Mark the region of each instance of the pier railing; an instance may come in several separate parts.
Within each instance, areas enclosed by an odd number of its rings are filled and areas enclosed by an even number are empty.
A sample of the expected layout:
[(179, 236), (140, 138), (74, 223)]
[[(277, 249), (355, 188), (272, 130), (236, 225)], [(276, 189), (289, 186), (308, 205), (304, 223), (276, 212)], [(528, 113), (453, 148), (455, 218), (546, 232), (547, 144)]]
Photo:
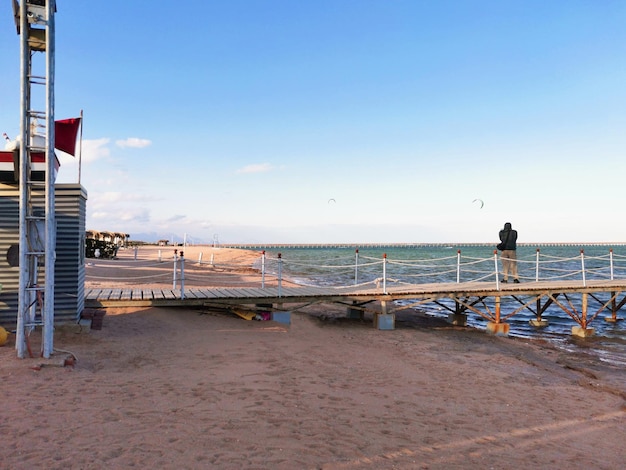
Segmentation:
[[(203, 260), (201, 252), (197, 260), (187, 259), (177, 252), (170, 256), (163, 256), (160, 252), (156, 259), (122, 259), (109, 260), (89, 259), (86, 266), (86, 282), (117, 287), (156, 285), (172, 285), (172, 289), (184, 291), (185, 286), (230, 287), (280, 287), (286, 282), (297, 285), (334, 288), (357, 287), (378, 288), (385, 294), (389, 286), (435, 283), (494, 282), (499, 290), (502, 279), (501, 260), (498, 251), (487, 257), (476, 257), (464, 255), (459, 249), (455, 255), (436, 258), (393, 259), (384, 254), (380, 257), (363, 256), (357, 249), (353, 255), (303, 260), (285, 258), (280, 253), (270, 257), (263, 251), (254, 264), (221, 263), (214, 259)], [(589, 256), (582, 250), (574, 256), (565, 257), (543, 254), (538, 248), (534, 254), (517, 259), (519, 279), (523, 282), (540, 281), (577, 280), (584, 287), (589, 280), (603, 280), (626, 279), (626, 256), (615, 254), (611, 248), (603, 255)]]
[[(614, 253), (610, 248), (606, 253), (589, 256), (583, 250), (568, 257), (523, 251), (517, 259), (520, 287), (501, 289), (501, 260), (498, 252), (482, 257), (464, 255), (460, 250), (450, 256), (394, 259), (387, 256), (364, 256), (357, 250), (352, 255), (341, 252), (308, 256), (292, 252), (283, 257), (280, 253), (269, 255), (263, 251), (254, 262), (224, 262), (212, 256), (207, 262), (200, 253), (197, 260), (188, 259), (176, 252), (171, 256), (159, 256), (155, 259), (128, 258), (127, 254), (115, 260), (88, 260), (85, 267), (87, 297), (101, 306), (103, 302), (148, 301), (205, 302), (210, 299), (245, 301), (252, 299), (274, 299), (278, 302), (315, 297), (319, 301), (332, 298), (351, 299), (353, 306), (357, 297), (366, 300), (359, 307), (375, 299), (386, 305), (386, 298), (397, 300), (396, 310), (412, 308), (425, 303), (435, 304), (438, 310), (456, 315), (473, 312), (496, 326), (524, 310), (532, 313), (534, 326), (545, 326), (543, 315), (549, 308), (556, 311), (555, 317), (564, 314), (574, 320), (585, 334), (590, 323), (604, 311), (610, 312), (607, 322), (615, 325), (618, 321), (617, 313), (626, 303), (626, 256)], [(588, 311), (590, 302), (599, 308), (595, 311)], [(432, 297), (433, 288), (438, 294)]]

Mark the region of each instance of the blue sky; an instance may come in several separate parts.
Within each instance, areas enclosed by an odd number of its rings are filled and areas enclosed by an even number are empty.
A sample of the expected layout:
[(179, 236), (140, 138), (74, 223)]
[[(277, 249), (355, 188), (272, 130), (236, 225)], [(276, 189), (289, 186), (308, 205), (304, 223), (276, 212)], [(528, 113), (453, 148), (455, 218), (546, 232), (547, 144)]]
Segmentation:
[[(56, 19), (56, 119), (84, 116), (81, 182), (88, 192), (87, 228), (130, 233), (132, 239), (180, 238), (186, 233), (190, 241), (282, 243), (367, 242), (494, 242), (504, 222), (511, 221), (522, 242), (626, 240), (624, 179), (626, 165), (626, 1), (422, 1), (380, 0), (127, 2), (118, 0), (90, 3), (58, 0)], [(14, 28), (10, 1), (0, 11), (0, 84), (0, 131), (14, 137), (19, 131), (19, 39)], [(76, 183), (78, 178), (77, 160), (63, 154), (58, 183)]]

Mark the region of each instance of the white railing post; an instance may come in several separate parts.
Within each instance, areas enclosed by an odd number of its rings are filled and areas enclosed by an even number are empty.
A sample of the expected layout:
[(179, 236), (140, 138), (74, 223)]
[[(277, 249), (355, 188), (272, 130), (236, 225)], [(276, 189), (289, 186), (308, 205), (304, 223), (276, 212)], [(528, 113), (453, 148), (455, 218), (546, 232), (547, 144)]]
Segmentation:
[(580, 250), (581, 258), (581, 265), (582, 275), (583, 287), (586, 287), (586, 280), (585, 269), (584, 254), (584, 250), (582, 249)]
[(159, 263), (162, 262), (162, 252), (159, 248), (158, 253), (158, 261)]
[(182, 250), (180, 253), (180, 259), (181, 285), (180, 292), (181, 300), (185, 298), (184, 291), (184, 284), (185, 280), (184, 271), (184, 266), (185, 262), (184, 257), (184, 253)]
[(497, 250), (494, 250), (494, 264), (495, 268), (496, 286), (496, 290), (500, 290), (499, 278), (498, 265), (498, 254)]
[(614, 268), (613, 255), (613, 251), (612, 247), (609, 251), (610, 269), (610, 280), (614, 280)]
[(282, 257), (281, 253), (278, 253), (278, 297), (281, 297), (282, 285)]
[(134, 249), (134, 260), (137, 260), (138, 248), (138, 246), (135, 246)]
[(386, 280), (387, 256), (385, 252), (383, 255), (383, 294), (387, 294), (386, 285)]
[(461, 250), (458, 250), (457, 253), (457, 273), (456, 282), (459, 283), (460, 283), (460, 275), (461, 257)]
[(354, 284), (357, 285), (358, 283), (358, 265), (359, 255), (359, 251), (357, 248), (355, 251), (355, 269)]
[(262, 251), (261, 266), (261, 273), (262, 277), (261, 282), (261, 287), (264, 288), (265, 288), (265, 269), (266, 254), (265, 250)]
[(173, 279), (173, 289), (176, 289), (177, 285), (177, 255), (178, 251), (176, 248), (174, 251), (174, 260)]
[(538, 247), (536, 250), (536, 270), (535, 268), (536, 273), (535, 280), (538, 281), (539, 281), (539, 266), (540, 250)]
[(210, 260), (210, 265), (213, 266), (214, 266), (214, 255), (212, 252)]
[(198, 261), (198, 265), (201, 265), (202, 264), (203, 252), (200, 252), (199, 254)]

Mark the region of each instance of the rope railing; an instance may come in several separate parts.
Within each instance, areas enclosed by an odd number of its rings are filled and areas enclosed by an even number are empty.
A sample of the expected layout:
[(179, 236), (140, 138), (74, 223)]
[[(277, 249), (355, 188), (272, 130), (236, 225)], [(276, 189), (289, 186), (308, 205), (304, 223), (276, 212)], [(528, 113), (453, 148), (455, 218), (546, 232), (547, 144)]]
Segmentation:
[[(214, 274), (210, 273), (197, 275), (193, 274), (185, 273), (185, 280), (194, 283), (194, 284), (211, 285), (215, 283)], [(233, 273), (227, 273), (221, 277), (220, 285), (224, 284), (230, 286), (246, 285), (250, 285), (252, 283), (248, 280), (242, 279), (240, 275)], [(274, 280), (277, 278), (273, 278)]]
[[(125, 261), (122, 265), (114, 260), (89, 260), (86, 280), (93, 282), (124, 283), (145, 284), (161, 282), (171, 278), (173, 289), (184, 289), (185, 281), (198, 285), (214, 286), (218, 275), (220, 286), (232, 286), (260, 284), (263, 289), (268, 283), (281, 289), (286, 276), (291, 282), (301, 286), (348, 287), (380, 286), (385, 293), (388, 285), (407, 285), (425, 283), (451, 283), (495, 281), (497, 289), (500, 289), (501, 265), (498, 253), (484, 258), (463, 256), (460, 249), (456, 255), (438, 258), (408, 259), (388, 259), (384, 253), (382, 259), (362, 255), (356, 250), (354, 257), (336, 257), (309, 262), (283, 258), (279, 252), (277, 257), (268, 257), (264, 251), (258, 262), (242, 264), (206, 262), (199, 258), (197, 262), (184, 259), (182, 252), (176, 254), (165, 263), (160, 252), (158, 261), (150, 260)], [(587, 280), (626, 278), (626, 255), (615, 255), (611, 249), (606, 255), (586, 256), (583, 250), (576, 257), (562, 257), (541, 253), (538, 249), (535, 255), (517, 258), (519, 277), (523, 281), (580, 280), (585, 287)], [(109, 268), (127, 268), (131, 273), (124, 276), (114, 276), (106, 273)], [(247, 279), (242, 278), (242, 273), (250, 274)], [(159, 270), (155, 274), (149, 270)]]
[(436, 258), (417, 259), (401, 260), (388, 260), (389, 265), (402, 265), (412, 267), (420, 267), (427, 268), (438, 267), (442, 265), (447, 265), (449, 260), (458, 260), (458, 255), (454, 255), (456, 256), (451, 256)]
[[(134, 261), (132, 260), (121, 263), (116, 260), (106, 259), (99, 259), (95, 261), (89, 261), (88, 264), (90, 266), (97, 266), (121, 268), (131, 268), (129, 269), (137, 268), (156, 267), (160, 267), (163, 263), (163, 261), (142, 260), (138, 260)], [(173, 260), (173, 256), (171, 259)]]
[(161, 274), (148, 275), (140, 276), (142, 275), (124, 276), (98, 276), (97, 280), (100, 281), (118, 282), (125, 281), (143, 281), (156, 280), (171, 279), (171, 273), (163, 273)]

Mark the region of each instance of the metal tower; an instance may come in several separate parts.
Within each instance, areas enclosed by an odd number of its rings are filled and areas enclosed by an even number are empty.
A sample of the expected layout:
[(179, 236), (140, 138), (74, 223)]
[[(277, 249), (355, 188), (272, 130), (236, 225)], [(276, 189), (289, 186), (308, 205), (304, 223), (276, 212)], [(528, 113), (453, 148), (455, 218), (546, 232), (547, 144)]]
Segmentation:
[[(42, 326), (41, 356), (49, 358), (53, 351), (54, 309), (54, 278), (56, 233), (54, 179), (56, 158), (54, 153), (55, 141), (54, 105), (55, 43), (55, 18), (56, 0), (12, 0), (18, 35), (20, 36), (21, 82), (19, 168), (19, 263), (20, 269), (16, 344), (17, 356), (22, 359), (27, 351), (32, 354), (28, 335), (38, 326)], [(33, 154), (45, 155), (46, 168), (44, 181), (35, 181), (32, 177)]]

